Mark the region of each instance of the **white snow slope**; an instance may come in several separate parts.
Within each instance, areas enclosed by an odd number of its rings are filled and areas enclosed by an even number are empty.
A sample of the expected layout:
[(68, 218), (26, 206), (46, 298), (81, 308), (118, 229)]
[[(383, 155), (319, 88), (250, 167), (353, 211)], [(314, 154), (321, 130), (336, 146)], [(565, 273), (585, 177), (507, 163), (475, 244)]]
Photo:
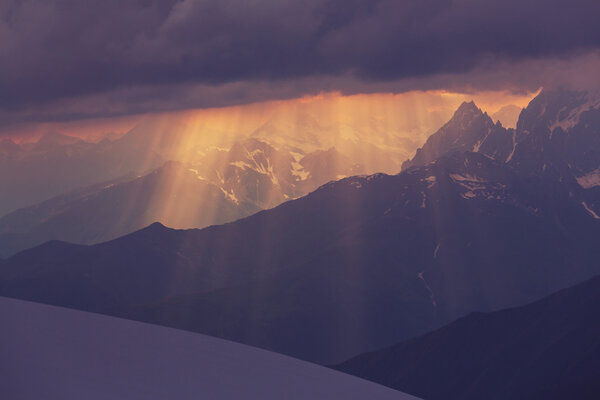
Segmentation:
[(416, 398), (388, 388), (323, 367), (267, 351), (198, 334), (90, 313), (0, 297), (0, 317), (2, 324), (0, 331), (0, 397), (13, 400), (28, 399), (60, 400), (131, 399), (248, 399), (345, 399), (395, 399), (399, 400)]

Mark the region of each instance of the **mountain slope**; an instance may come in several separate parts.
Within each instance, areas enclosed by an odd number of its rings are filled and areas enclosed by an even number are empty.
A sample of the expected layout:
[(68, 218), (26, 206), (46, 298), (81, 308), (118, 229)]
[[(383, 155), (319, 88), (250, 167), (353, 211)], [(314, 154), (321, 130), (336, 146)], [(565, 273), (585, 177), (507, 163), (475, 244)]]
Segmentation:
[(378, 175), (348, 178), (325, 185), (310, 195), (230, 224), (200, 230), (174, 231), (157, 225), (113, 241), (89, 247), (54, 242), (19, 254), (0, 263), (0, 294), (25, 299), (132, 318), (207, 333), (323, 363), (331, 363), (426, 332), (473, 310), (491, 310), (528, 302), (599, 272), (597, 261), (600, 254), (595, 238), (600, 234), (600, 224), (554, 180), (524, 178), (505, 165), (477, 153), (456, 153), (425, 167), (413, 168), (396, 176)]
[(566, 289), (526, 306), (489, 313), (473, 313), (436, 331), (385, 349), (356, 357), (334, 368), (428, 399), (563, 399), (567, 398), (594, 399), (600, 395), (600, 348), (598, 340), (600, 336), (600, 278), (596, 277), (582, 284)]

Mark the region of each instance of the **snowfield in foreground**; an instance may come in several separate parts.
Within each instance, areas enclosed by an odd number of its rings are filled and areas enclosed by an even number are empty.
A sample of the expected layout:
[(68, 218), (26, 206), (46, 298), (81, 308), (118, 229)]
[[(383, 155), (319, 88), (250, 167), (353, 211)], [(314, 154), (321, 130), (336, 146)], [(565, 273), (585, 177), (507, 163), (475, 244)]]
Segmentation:
[(3, 322), (0, 331), (0, 393), (2, 398), (19, 399), (88, 399), (292, 399), (412, 399), (416, 398), (370, 382), (296, 359), (247, 346), (203, 335), (90, 313), (0, 297), (0, 317)]

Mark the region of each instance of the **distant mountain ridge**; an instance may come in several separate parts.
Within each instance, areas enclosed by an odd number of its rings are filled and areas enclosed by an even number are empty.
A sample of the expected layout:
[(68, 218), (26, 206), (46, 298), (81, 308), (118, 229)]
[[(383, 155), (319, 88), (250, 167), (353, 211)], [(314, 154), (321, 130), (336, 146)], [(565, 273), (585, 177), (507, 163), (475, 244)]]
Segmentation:
[(56, 197), (39, 204), (21, 209), (0, 218), (0, 256), (7, 256), (50, 240), (60, 240), (82, 244), (100, 243), (133, 232), (157, 221), (174, 228), (197, 228), (234, 221), (266, 208), (271, 208), (289, 199), (302, 196), (331, 180), (363, 172), (365, 167), (354, 163), (333, 148), (306, 154), (299, 149), (276, 149), (256, 138), (234, 143), (231, 149), (215, 149), (207, 152), (198, 163), (168, 162), (158, 168), (140, 176), (130, 175)]
[(488, 313), (473, 313), (435, 331), (388, 348), (356, 357), (335, 367), (336, 369), (428, 399), (452, 400), (457, 399), (518, 399), (541, 400), (576, 398), (584, 400), (596, 399), (600, 393), (600, 348), (597, 341), (600, 336), (600, 276), (551, 295), (529, 305)]
[(114, 141), (104, 140), (98, 143), (92, 143), (58, 133), (50, 133), (41, 137), (38, 142), (16, 144), (15, 142), (5, 140), (0, 148), (0, 185), (3, 189), (0, 193), (0, 217), (23, 206), (28, 206), (69, 192), (144, 171), (156, 168), (168, 160), (149, 149), (152, 145), (151, 139), (146, 143), (131, 140), (132, 133)]

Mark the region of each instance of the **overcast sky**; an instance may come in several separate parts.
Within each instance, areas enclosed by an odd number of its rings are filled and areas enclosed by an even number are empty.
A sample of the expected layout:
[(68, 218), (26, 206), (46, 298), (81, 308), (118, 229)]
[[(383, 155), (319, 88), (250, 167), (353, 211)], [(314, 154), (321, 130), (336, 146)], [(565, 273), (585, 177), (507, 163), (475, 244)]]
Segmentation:
[(0, 126), (22, 121), (66, 120), (202, 107), (214, 107), (272, 99), (290, 98), (327, 91), (347, 93), (398, 92), (409, 90), (444, 89), (454, 91), (505, 90), (528, 93), (541, 87), (573, 78), (580, 83), (597, 78), (600, 67), (598, 52), (600, 45), (600, 0), (169, 0), (62, 0), (0, 0)]

